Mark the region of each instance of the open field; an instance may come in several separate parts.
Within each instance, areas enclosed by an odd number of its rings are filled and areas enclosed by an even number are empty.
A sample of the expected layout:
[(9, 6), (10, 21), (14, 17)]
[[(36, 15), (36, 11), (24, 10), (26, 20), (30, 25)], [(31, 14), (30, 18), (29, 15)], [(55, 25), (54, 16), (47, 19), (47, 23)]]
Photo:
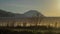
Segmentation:
[(60, 29), (54, 28), (51, 27), (47, 28), (44, 26), (37, 26), (39, 27), (35, 26), (31, 27), (33, 26), (29, 27), (0, 27), (0, 34), (60, 34)]

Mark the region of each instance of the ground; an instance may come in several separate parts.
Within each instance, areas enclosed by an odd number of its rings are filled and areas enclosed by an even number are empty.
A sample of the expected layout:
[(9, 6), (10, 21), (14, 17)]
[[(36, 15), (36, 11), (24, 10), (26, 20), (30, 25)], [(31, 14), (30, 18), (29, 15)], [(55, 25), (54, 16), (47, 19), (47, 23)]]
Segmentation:
[(0, 27), (0, 34), (60, 34), (60, 29), (58, 29), (50, 27), (48, 28), (44, 26), (38, 26), (40, 27), (34, 26), (35, 27), (30, 26), (32, 27)]

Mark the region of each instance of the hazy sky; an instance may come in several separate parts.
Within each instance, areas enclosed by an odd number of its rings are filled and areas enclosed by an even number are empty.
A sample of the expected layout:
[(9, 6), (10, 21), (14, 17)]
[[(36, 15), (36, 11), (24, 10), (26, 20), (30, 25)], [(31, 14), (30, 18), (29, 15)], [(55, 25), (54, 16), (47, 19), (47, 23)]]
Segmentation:
[[(23, 13), (28, 11), (29, 10), (36, 10), (40, 12), (46, 16), (60, 16), (60, 11), (57, 10), (60, 9), (60, 5), (58, 4), (60, 4), (60, 0), (0, 0), (0, 9), (5, 10), (10, 12), (19, 13)], [(59, 1), (59, 2), (58, 3), (58, 1)]]

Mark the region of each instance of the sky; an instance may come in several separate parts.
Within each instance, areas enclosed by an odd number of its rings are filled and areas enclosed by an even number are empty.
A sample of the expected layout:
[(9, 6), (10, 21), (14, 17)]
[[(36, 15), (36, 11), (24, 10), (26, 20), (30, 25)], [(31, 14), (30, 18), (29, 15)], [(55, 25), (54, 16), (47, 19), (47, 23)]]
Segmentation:
[(50, 16), (51, 18), (51, 16), (56, 17), (60, 17), (60, 9), (59, 11), (60, 7), (60, 0), (0, 0), (0, 9), (10, 12), (23, 14), (24, 13), (30, 10), (36, 10), (40, 12), (41, 13), (46, 16)]

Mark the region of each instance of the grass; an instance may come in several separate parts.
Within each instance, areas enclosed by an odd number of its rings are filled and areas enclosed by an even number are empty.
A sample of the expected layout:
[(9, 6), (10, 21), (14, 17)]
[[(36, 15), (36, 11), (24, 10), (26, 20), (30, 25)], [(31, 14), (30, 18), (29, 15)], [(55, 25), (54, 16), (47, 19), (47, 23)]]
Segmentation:
[[(44, 26), (42, 26), (41, 27), (39, 26), (39, 27), (35, 26), (34, 27), (31, 26), (31, 27), (0, 27), (0, 34), (60, 34), (60, 32), (58, 32), (58, 30), (55, 29), (55, 28), (49, 27), (48, 29), (47, 27)], [(60, 30), (59, 31), (60, 31)]]

